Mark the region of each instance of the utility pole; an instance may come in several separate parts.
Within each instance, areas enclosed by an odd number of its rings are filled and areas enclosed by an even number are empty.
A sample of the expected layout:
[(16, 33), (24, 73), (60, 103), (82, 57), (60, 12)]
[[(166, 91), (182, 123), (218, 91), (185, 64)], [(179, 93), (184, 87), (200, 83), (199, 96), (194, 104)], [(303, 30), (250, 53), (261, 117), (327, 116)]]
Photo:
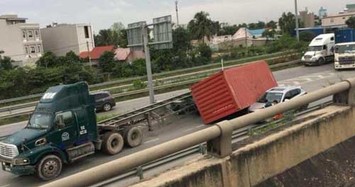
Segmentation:
[(148, 30), (147, 25), (143, 25), (142, 27), (143, 31), (143, 41), (145, 53), (146, 64), (147, 74), (148, 84), (149, 92), (150, 104), (151, 104), (155, 103), (154, 94), (153, 80), (152, 78), (151, 61), (150, 52), (148, 44)]
[(90, 53), (89, 46), (89, 42), (88, 41), (86, 42), (87, 46), (87, 51), (89, 60), (90, 68), (92, 68), (91, 56)]
[(295, 4), (295, 18), (296, 22), (295, 20), (296, 24), (296, 33), (297, 41), (299, 41), (299, 28), (298, 15), (297, 0), (294, 0)]
[(178, 0), (175, 1), (176, 11), (176, 16), (177, 22), (177, 26), (179, 26), (179, 22), (178, 9)]

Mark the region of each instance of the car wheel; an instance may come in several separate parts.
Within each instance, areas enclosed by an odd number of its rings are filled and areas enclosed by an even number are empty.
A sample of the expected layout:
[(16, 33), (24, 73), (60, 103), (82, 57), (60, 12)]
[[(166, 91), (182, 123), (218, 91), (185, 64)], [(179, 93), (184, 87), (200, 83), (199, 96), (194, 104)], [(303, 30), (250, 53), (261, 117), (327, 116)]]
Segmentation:
[(46, 181), (49, 180), (53, 179), (59, 176), (61, 172), (62, 168), (62, 161), (58, 156), (54, 155), (47, 155), (41, 159), (37, 165), (36, 169), (36, 173), (39, 178)]
[(103, 111), (110, 111), (112, 108), (111, 104), (107, 103), (106, 102), (103, 106)]

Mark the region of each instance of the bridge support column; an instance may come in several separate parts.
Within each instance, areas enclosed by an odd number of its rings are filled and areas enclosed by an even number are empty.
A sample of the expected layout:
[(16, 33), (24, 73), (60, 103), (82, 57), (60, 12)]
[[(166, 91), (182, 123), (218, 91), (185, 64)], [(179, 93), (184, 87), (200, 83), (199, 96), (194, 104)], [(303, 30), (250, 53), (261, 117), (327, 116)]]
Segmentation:
[(338, 93), (334, 95), (333, 96), (333, 102), (337, 104), (343, 104), (353, 106), (355, 106), (355, 79), (350, 79), (346, 80), (343, 80), (349, 83), (350, 88), (347, 90), (343, 92)]
[(232, 146), (231, 148), (232, 142), (232, 133), (233, 129), (232, 126), (229, 121), (223, 121), (221, 122), (216, 124), (216, 126), (218, 126), (220, 128), (221, 134), (218, 138), (211, 140), (207, 142), (207, 148), (208, 154), (210, 154), (214, 156), (220, 157), (222, 158), (228, 156), (232, 153)]

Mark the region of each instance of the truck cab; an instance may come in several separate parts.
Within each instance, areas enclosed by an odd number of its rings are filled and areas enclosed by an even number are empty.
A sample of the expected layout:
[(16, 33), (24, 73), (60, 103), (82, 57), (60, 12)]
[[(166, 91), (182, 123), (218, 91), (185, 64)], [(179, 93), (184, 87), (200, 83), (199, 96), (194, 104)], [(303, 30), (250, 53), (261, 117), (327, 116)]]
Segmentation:
[(335, 45), (335, 50), (334, 67), (336, 70), (343, 69), (351, 69), (355, 68), (355, 42), (350, 42), (346, 43), (339, 43)]
[(85, 82), (68, 85), (61, 85), (49, 88), (41, 98), (29, 120), (25, 128), (8, 137), (0, 143), (0, 160), (3, 170), (19, 175), (37, 174), (40, 179), (49, 180), (55, 178), (61, 173), (62, 167), (62, 163), (69, 163), (75, 160), (95, 152), (95, 144), (98, 140), (98, 136), (96, 120), (94, 100), (93, 96), (89, 95), (88, 86)]
[(333, 61), (334, 57), (334, 55), (335, 37), (333, 33), (329, 34), (321, 34), (314, 38), (309, 45), (308, 50), (303, 56), (301, 60), (304, 64), (305, 65), (320, 65), (329, 62)]

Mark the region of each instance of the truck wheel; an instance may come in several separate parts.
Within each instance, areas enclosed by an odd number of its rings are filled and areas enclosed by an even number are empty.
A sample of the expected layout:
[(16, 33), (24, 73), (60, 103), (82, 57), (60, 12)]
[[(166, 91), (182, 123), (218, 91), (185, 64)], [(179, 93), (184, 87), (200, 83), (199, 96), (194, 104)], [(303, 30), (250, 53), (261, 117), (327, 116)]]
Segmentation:
[(51, 180), (59, 176), (61, 172), (62, 168), (62, 161), (58, 156), (54, 155), (48, 155), (44, 157), (43, 157), (37, 165), (36, 168), (36, 173), (39, 178), (46, 181), (49, 180)]
[(325, 62), (324, 58), (320, 58), (319, 60), (318, 58), (318, 65), (326, 64), (325, 63)]
[(112, 108), (111, 104), (107, 103), (106, 102), (103, 106), (103, 111), (105, 111), (106, 112), (111, 110)]
[(107, 132), (109, 133), (105, 133), (103, 140), (103, 151), (108, 154), (113, 155), (118, 153), (122, 150), (124, 143), (123, 136), (122, 138), (121, 134), (113, 132)]
[(131, 127), (133, 128), (129, 128), (125, 134), (125, 141), (129, 147), (135, 147), (141, 144), (143, 139), (143, 134), (141, 129), (137, 127)]

